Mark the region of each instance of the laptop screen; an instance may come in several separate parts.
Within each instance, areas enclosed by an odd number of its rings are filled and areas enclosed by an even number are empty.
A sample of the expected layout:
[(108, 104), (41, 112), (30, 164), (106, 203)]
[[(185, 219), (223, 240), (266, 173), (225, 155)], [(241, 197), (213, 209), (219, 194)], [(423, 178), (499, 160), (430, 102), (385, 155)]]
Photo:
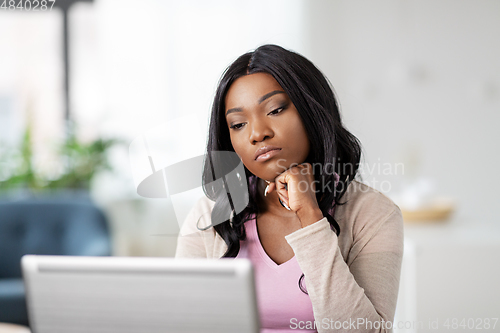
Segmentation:
[(162, 258), (118, 257), (35, 256), (27, 255), (22, 258), (22, 267), (26, 290), (30, 325), (35, 333), (104, 332), (108, 333), (165, 332), (259, 332), (259, 323), (252, 264), (246, 259), (184, 259)]

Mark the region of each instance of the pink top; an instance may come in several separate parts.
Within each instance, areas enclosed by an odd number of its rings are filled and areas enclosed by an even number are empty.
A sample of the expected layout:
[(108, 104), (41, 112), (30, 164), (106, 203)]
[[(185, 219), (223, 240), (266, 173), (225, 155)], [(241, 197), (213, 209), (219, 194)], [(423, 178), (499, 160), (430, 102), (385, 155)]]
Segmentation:
[[(301, 303), (294, 298), (305, 297), (296, 286), (300, 272), (290, 278), (290, 287), (285, 288), (280, 279), (292, 273), (280, 274), (294, 266), (295, 258), (306, 277), (307, 289), (314, 311), (316, 322), (323, 323), (326, 318), (329, 325), (315, 327), (321, 333), (334, 333), (340, 330), (330, 323), (343, 323), (361, 317), (365, 323), (373, 323), (372, 329), (363, 327), (358, 330), (366, 333), (387, 332), (393, 331), (384, 323), (393, 322), (397, 302), (402, 260), (404, 249), (404, 225), (401, 210), (392, 200), (376, 190), (353, 179), (342, 198), (344, 204), (336, 207), (334, 217), (342, 230), (338, 236), (332, 230), (327, 217), (285, 236), (295, 255), (294, 260), (272, 269), (271, 263), (255, 249), (260, 242), (248, 247), (247, 253), (257, 264), (257, 278), (262, 317), (262, 326), (272, 331), (272, 326), (278, 308), (282, 313), (297, 310), (298, 314), (303, 312), (298, 310)], [(202, 197), (190, 212), (181, 229), (177, 243), (176, 258), (198, 258), (217, 259), (223, 257), (228, 248), (223, 238), (212, 227), (201, 231), (199, 226), (206, 227), (212, 224), (211, 215), (215, 202), (206, 197)], [(264, 293), (266, 286), (287, 291), (269, 290), (273, 294), (280, 294), (275, 299)], [(280, 326), (286, 329), (286, 315), (280, 313)], [(282, 306), (274, 303), (290, 297), (294, 300)], [(246, 234), (252, 235), (251, 224), (247, 221), (249, 232)], [(261, 269), (269, 268), (269, 273), (263, 274)], [(270, 281), (280, 281), (273, 284)]]
[[(261, 244), (258, 234), (255, 217), (245, 223), (245, 227), (247, 239), (244, 241), (240, 241), (240, 250), (236, 258), (247, 258), (252, 262), (254, 269), (257, 299), (260, 316), (261, 333), (292, 332), (298, 331), (299, 323), (314, 322), (314, 315), (311, 301), (308, 295), (302, 292), (299, 288), (298, 283), (302, 273), (295, 256), (289, 260), (279, 265), (274, 262), (266, 253)], [(301, 332), (316, 332), (316, 330), (302, 329)], [(306, 288), (305, 279), (302, 279), (301, 285)]]

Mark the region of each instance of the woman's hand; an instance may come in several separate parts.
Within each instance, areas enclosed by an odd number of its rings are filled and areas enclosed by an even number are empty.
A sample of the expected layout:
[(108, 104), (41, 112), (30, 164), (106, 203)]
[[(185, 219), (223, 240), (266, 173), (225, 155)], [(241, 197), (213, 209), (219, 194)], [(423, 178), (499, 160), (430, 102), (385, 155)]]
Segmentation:
[(321, 220), (323, 216), (316, 199), (315, 182), (312, 165), (308, 163), (302, 163), (287, 170), (275, 178), (275, 181), (270, 183), (267, 193), (271, 193), (274, 189), (283, 203), (287, 205), (290, 209), (296, 213), (301, 223), (302, 227), (306, 226)]

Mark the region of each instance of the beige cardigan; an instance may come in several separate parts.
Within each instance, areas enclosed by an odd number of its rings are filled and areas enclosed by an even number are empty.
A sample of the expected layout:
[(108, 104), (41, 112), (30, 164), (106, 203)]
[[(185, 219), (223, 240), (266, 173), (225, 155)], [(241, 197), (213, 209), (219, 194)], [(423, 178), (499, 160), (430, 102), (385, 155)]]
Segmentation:
[[(318, 332), (393, 332), (390, 328), (394, 318), (398, 292), (403, 251), (403, 219), (399, 207), (383, 194), (359, 181), (352, 181), (340, 202), (348, 202), (336, 207), (334, 216), (341, 229), (339, 237), (332, 231), (326, 218), (289, 234), (285, 238), (294, 251), (297, 261), (305, 276), (305, 284), (311, 300)], [(195, 224), (199, 220), (199, 227), (210, 225), (211, 212), (214, 202), (203, 196), (189, 213), (182, 227), (178, 240), (176, 258), (190, 257), (221, 258), (228, 246), (212, 227), (205, 231), (198, 231)]]

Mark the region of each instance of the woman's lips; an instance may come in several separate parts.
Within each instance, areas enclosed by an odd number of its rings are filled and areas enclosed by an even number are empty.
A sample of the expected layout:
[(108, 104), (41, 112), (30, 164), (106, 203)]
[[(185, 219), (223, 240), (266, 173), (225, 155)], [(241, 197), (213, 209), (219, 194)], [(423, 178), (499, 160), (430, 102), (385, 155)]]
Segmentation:
[(261, 161), (265, 161), (280, 153), (281, 151), (281, 149), (274, 149), (260, 155), (256, 158), (256, 161), (263, 162)]

